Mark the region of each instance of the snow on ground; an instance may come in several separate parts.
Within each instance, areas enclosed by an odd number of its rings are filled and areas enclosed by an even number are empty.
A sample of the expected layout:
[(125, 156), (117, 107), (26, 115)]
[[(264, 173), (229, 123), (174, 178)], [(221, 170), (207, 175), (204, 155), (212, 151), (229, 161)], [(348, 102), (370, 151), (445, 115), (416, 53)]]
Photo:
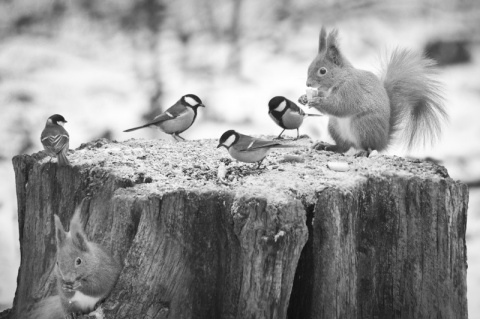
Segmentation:
[[(13, 298), (19, 261), (19, 253), (14, 176), (10, 160), (29, 139), (34, 143), (25, 152), (30, 153), (41, 149), (39, 137), (47, 117), (55, 113), (63, 114), (68, 122), (66, 127), (71, 137), (70, 148), (77, 148), (81, 143), (100, 136), (110, 131), (113, 139), (122, 140), (133, 138), (171, 138), (155, 130), (147, 129), (123, 134), (124, 129), (143, 123), (141, 116), (147, 111), (146, 82), (138, 76), (138, 68), (143, 69), (142, 54), (132, 49), (130, 43), (118, 36), (103, 38), (84, 25), (80, 24), (61, 29), (56, 37), (42, 38), (24, 35), (0, 41), (0, 108), (3, 122), (0, 131), (0, 236), (0, 309), (10, 306)], [(218, 138), (225, 130), (234, 129), (246, 134), (277, 134), (281, 131), (267, 115), (267, 103), (274, 95), (283, 95), (293, 100), (304, 93), (307, 68), (317, 49), (318, 25), (309, 25), (292, 34), (285, 33), (286, 46), (281, 54), (275, 54), (273, 44), (265, 40), (244, 42), (242, 75), (239, 79), (223, 69), (225, 59), (229, 52), (229, 47), (204, 37), (193, 41), (189, 53), (187, 73), (181, 72), (179, 51), (183, 49), (168, 32), (161, 38), (161, 72), (164, 85), (163, 103), (168, 107), (186, 93), (199, 94), (207, 108), (199, 111), (199, 118), (192, 128), (183, 134), (187, 139)], [(442, 69), (441, 78), (447, 90), (446, 104), (452, 120), (445, 127), (443, 138), (435, 147), (410, 154), (418, 157), (430, 156), (443, 160), (453, 178), (467, 181), (480, 179), (480, 127), (477, 122), (480, 117), (480, 47), (473, 47), (475, 61), (471, 64), (454, 66)], [(427, 40), (444, 32), (435, 21), (412, 21), (402, 24), (387, 23), (378, 19), (357, 18), (335, 26), (339, 28), (344, 54), (358, 67), (376, 72), (379, 53), (396, 46), (420, 49)], [(480, 190), (471, 190), (467, 229), (469, 318), (480, 318), (480, 304), (474, 302), (474, 296), (479, 296), (480, 278)], [(300, 131), (315, 138), (330, 139), (326, 134), (326, 118), (308, 118)], [(406, 155), (399, 149), (393, 148), (388, 154)], [(296, 132), (290, 132), (286, 135), (294, 136)]]

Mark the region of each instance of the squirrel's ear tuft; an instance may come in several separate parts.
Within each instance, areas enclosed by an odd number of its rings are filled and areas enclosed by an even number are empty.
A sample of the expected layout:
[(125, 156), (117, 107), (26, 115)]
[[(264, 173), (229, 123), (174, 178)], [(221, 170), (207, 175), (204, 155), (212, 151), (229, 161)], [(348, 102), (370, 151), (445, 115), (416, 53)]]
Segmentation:
[(72, 218), (70, 222), (70, 228), (69, 230), (71, 234), (74, 245), (78, 248), (83, 251), (87, 251), (88, 249), (86, 236), (83, 230), (83, 224), (81, 220), (81, 212), (85, 199), (84, 199), (77, 207)]
[(338, 31), (337, 29), (333, 29), (328, 35), (327, 40), (327, 42), (329, 46), (333, 45), (338, 46)]
[(343, 66), (343, 59), (339, 49), (338, 40), (338, 31), (337, 29), (333, 29), (329, 34), (327, 38), (327, 57), (335, 64), (339, 66)]
[(77, 206), (70, 222), (70, 226), (69, 231), (75, 230), (79, 230), (82, 231), (83, 227), (82, 228), (81, 215), (81, 209), (82, 205), (81, 204)]
[(318, 53), (321, 53), (325, 51), (326, 49), (327, 40), (326, 39), (326, 30), (324, 26), (322, 26), (320, 33), (319, 40), (319, 44)]
[(66, 232), (65, 232), (62, 224), (59, 217), (55, 214), (54, 216), (55, 222), (55, 230), (57, 246), (59, 247), (64, 245), (65, 244)]
[(72, 240), (75, 246), (79, 249), (84, 252), (86, 252), (89, 250), (88, 247), (88, 242), (83, 232), (76, 232), (76, 231), (72, 233)]

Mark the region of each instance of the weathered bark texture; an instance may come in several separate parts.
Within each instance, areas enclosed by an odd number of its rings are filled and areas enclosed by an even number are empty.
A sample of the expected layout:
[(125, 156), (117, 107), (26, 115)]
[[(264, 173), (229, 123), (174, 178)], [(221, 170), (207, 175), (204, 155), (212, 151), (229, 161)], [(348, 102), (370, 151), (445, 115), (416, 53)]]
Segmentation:
[[(58, 214), (65, 223), (70, 220), (76, 206), (86, 195), (91, 197), (90, 205), (82, 210), (89, 239), (105, 246), (124, 266), (116, 286), (102, 306), (107, 318), (467, 318), (465, 229), (468, 195), (466, 186), (449, 178), (444, 168), (432, 163), (387, 157), (356, 159), (324, 152), (297, 151), (306, 159), (304, 163), (283, 162), (282, 158), (289, 150), (273, 151), (266, 161), (267, 168), (259, 171), (248, 165), (230, 165), (227, 171), (228, 183), (219, 182), (216, 177), (219, 160), (227, 154), (215, 148), (215, 141), (209, 140), (180, 143), (134, 140), (119, 143), (100, 140), (82, 146), (69, 156), (73, 167), (59, 167), (54, 163), (47, 163), (40, 154), (16, 156), (13, 160), (16, 178), (21, 249), (21, 263), (16, 294), (10, 318), (20, 318), (20, 310), (32, 308), (37, 301), (55, 293), (54, 277), (55, 249), (53, 214)], [(328, 160), (342, 160), (350, 163), (350, 172), (334, 172), (325, 167)]]

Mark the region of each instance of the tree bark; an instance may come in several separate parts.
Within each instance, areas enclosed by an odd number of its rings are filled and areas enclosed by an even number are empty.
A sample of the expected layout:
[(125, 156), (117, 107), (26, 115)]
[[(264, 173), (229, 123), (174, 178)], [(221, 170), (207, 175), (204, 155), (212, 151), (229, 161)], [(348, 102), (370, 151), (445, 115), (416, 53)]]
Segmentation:
[[(102, 305), (106, 318), (419, 318), (425, 317), (467, 318), (465, 233), (468, 191), (466, 186), (449, 178), (444, 168), (433, 163), (384, 156), (356, 159), (326, 152), (299, 152), (306, 161), (302, 163), (284, 162), (286, 150), (273, 151), (265, 161), (267, 168), (256, 170), (252, 165), (235, 164), (228, 166), (226, 182), (216, 178), (219, 161), (228, 154), (215, 148), (217, 141), (205, 140), (180, 143), (151, 140), (131, 140), (121, 143), (99, 140), (83, 145), (68, 156), (73, 167), (61, 167), (44, 159), (42, 153), (16, 156), (13, 160), (16, 176), (21, 252), (21, 263), (14, 305), (9, 318), (19, 318), (20, 310), (31, 308), (39, 300), (55, 293), (54, 275), (55, 249), (53, 214), (59, 214), (62, 220), (69, 221), (76, 206), (86, 195), (91, 197), (90, 205), (83, 210), (88, 238), (102, 245), (125, 265), (115, 288)], [(326, 167), (326, 161), (345, 160), (351, 166), (349, 172), (333, 172)]]

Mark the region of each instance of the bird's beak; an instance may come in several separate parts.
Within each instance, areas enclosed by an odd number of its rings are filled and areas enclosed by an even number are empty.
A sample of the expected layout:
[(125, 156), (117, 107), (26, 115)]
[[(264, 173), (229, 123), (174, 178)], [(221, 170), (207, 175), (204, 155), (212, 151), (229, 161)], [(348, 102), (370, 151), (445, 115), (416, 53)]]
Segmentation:
[(205, 107), (205, 105), (203, 104), (198, 105), (201, 107)]
[(217, 149), (223, 146), (224, 146), (224, 145), (220, 143), (219, 145), (218, 143)]

